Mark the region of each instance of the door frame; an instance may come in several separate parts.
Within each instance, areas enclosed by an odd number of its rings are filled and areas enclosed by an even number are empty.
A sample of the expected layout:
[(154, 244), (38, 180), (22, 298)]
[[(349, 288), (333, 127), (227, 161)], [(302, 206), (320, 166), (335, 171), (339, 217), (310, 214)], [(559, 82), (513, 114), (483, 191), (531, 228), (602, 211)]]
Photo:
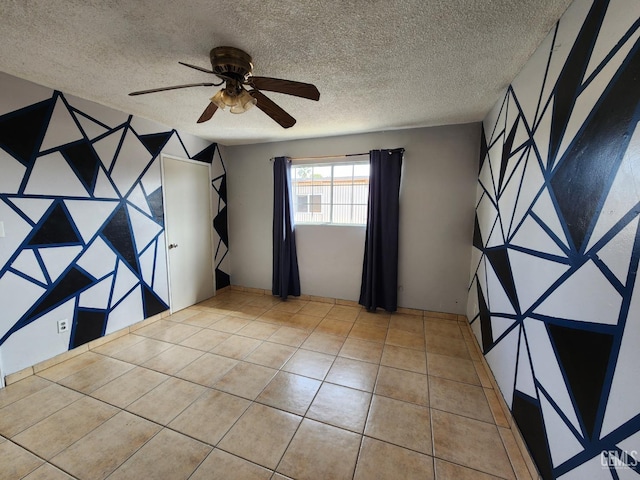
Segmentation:
[(169, 251), (168, 227), (170, 220), (167, 214), (167, 209), (165, 170), (165, 159), (187, 163), (201, 166), (206, 165), (208, 173), (209, 197), (208, 201), (209, 221), (209, 233), (211, 257), (212, 261), (211, 269), (211, 273), (213, 285), (213, 294), (216, 295), (215, 260), (213, 230), (213, 195), (211, 185), (211, 164), (199, 161), (167, 154), (161, 153), (160, 158), (162, 194), (164, 222), (163, 232), (165, 243), (165, 247), (164, 251), (167, 268), (167, 278), (170, 314), (175, 313), (173, 307), (171, 285), (171, 265)]

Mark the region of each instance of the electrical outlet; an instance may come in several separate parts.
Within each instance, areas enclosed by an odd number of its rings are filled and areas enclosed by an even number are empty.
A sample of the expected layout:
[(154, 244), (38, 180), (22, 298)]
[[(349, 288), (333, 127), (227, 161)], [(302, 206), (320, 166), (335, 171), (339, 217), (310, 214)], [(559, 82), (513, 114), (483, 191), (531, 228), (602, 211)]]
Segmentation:
[(68, 320), (66, 319), (62, 319), (64, 320), (58, 320), (57, 325), (58, 333), (62, 333), (67, 331), (69, 327)]

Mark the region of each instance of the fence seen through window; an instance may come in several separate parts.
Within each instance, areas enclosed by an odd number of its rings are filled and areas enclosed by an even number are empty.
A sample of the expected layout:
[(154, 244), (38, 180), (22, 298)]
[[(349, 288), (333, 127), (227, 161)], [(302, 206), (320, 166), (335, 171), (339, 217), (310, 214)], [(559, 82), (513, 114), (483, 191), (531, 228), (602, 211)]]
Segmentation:
[(359, 161), (344, 163), (294, 164), (291, 169), (291, 177), (295, 217), (295, 223), (300, 224), (330, 224), (353, 225), (366, 225), (369, 182), (369, 161)]

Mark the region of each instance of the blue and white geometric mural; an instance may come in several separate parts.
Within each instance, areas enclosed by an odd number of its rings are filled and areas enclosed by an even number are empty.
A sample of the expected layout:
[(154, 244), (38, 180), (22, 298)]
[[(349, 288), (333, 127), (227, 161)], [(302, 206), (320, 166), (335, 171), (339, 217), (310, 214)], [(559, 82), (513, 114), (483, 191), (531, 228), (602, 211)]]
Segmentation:
[(624, 0), (575, 0), (483, 123), (476, 217), (468, 315), (481, 347), (544, 479), (607, 479), (640, 478), (640, 348), (640, 284), (637, 280), (640, 243), (640, 2)]
[[(5, 237), (0, 239), (0, 305), (4, 306), (0, 320), (0, 347), (5, 375), (166, 310), (169, 302), (161, 182), (160, 153), (212, 163), (213, 175), (224, 183), (226, 176), (217, 146), (206, 141), (118, 111), (2, 74), (0, 80), (0, 218), (4, 225)], [(71, 327), (67, 334), (57, 335), (56, 321), (67, 318)], [(223, 262), (227, 249), (218, 247), (216, 266)], [(218, 220), (215, 231), (226, 231)]]

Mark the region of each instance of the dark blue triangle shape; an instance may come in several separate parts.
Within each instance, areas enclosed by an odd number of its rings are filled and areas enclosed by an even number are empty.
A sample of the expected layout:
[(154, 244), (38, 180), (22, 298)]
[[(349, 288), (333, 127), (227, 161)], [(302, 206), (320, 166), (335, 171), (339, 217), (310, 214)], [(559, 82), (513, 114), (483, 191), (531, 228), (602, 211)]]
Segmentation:
[(102, 234), (105, 238), (119, 254), (130, 267), (135, 272), (139, 274), (140, 270), (138, 263), (138, 258), (136, 253), (135, 246), (127, 212), (125, 207), (121, 205), (102, 229)]
[(627, 150), (629, 143), (640, 117), (640, 40), (637, 42), (580, 131), (561, 160), (551, 180), (556, 199), (576, 250), (581, 251), (601, 205), (609, 191), (615, 175)]
[(147, 286), (143, 284), (142, 294), (143, 300), (144, 318), (148, 318), (152, 316), (167, 310), (170, 307), (163, 301)]
[(72, 338), (70, 344), (70, 348), (75, 348), (103, 336), (106, 329), (107, 317), (106, 311), (100, 310), (78, 309), (76, 315), (75, 323), (72, 334)]
[(75, 229), (67, 211), (62, 202), (60, 202), (53, 207), (34, 230), (33, 235), (29, 241), (27, 246), (50, 246), (77, 245), (82, 243)]
[(541, 475), (544, 480), (553, 480), (552, 465), (549, 449), (546, 437), (542, 414), (538, 401), (514, 389), (512, 408), (512, 414), (522, 434)]
[(161, 225), (164, 225), (163, 199), (162, 196), (162, 187), (159, 187), (153, 192), (147, 196), (147, 202), (151, 211), (153, 217), (156, 222)]
[(593, 47), (603, 20), (609, 1), (595, 1), (590, 10), (574, 43), (556, 83), (551, 124), (549, 159), (551, 165), (555, 160), (563, 137), (577, 98), (581, 84), (591, 56)]
[(0, 147), (6, 151), (27, 167), (32, 166), (36, 157), (45, 134), (48, 123), (54, 107), (54, 101), (50, 99), (10, 113), (0, 117)]
[(496, 248), (487, 249), (485, 253), (491, 264), (510, 301), (516, 312), (520, 311), (519, 303), (514, 280), (511, 269), (507, 248), (506, 246), (500, 246)]
[(589, 438), (593, 436), (599, 406), (613, 342), (612, 335), (590, 331), (546, 324), (556, 350), (559, 362), (563, 370)]
[(169, 140), (173, 132), (169, 130), (169, 132), (156, 133), (152, 134), (140, 135), (138, 137), (142, 144), (146, 147), (150, 154), (154, 157), (158, 155), (162, 150), (162, 149)]
[(491, 321), (491, 316), (483, 293), (479, 282), (476, 282), (479, 308), (480, 311), (479, 316), (481, 329), (483, 353), (487, 353), (492, 345), (493, 343), (493, 337)]
[(195, 160), (211, 164), (213, 161), (213, 159), (217, 145), (216, 143), (213, 143), (192, 157), (193, 160)]
[(520, 120), (520, 116), (518, 116), (515, 121), (510, 132), (505, 140), (503, 147), (502, 153), (501, 164), (499, 176), (498, 192), (501, 192), (503, 187), (504, 177), (506, 173), (507, 166), (510, 158), (517, 129)]
[(89, 193), (93, 194), (99, 170), (100, 160), (89, 142), (84, 140), (67, 145), (61, 148), (61, 153), (75, 172)]
[(214, 228), (220, 237), (223, 243), (228, 247), (228, 235), (227, 212), (227, 208), (225, 205), (221, 210), (215, 218), (213, 222)]

